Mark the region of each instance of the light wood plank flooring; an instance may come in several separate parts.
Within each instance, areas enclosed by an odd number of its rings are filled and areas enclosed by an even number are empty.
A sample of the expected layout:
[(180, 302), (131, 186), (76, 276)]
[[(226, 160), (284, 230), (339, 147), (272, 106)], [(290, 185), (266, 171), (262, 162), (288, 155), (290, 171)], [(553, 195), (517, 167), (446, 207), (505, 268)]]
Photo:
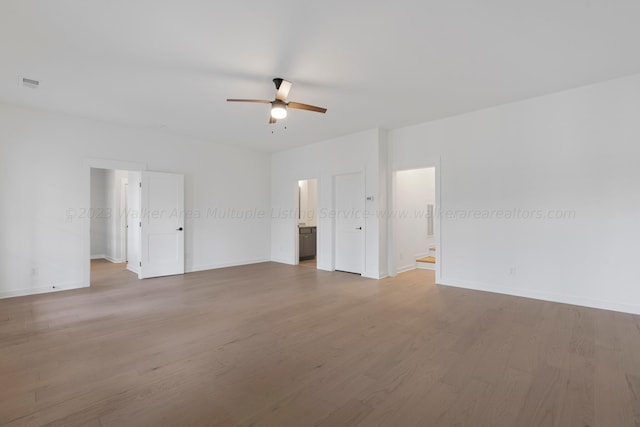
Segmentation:
[(307, 267), (267, 263), (140, 281), (120, 265), (95, 262), (92, 288), (51, 294), (0, 300), (0, 426), (187, 426), (192, 425), (239, 426), (635, 426), (640, 425), (640, 320), (637, 316), (434, 285), (433, 271), (417, 270), (377, 282), (349, 274), (318, 271)]

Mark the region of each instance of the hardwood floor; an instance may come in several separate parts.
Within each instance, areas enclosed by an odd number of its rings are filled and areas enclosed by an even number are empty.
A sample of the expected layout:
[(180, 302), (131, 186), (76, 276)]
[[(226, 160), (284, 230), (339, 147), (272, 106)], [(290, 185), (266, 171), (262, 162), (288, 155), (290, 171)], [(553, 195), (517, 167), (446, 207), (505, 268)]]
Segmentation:
[(314, 269), (317, 268), (317, 258), (313, 257), (315, 258), (310, 259), (300, 260), (299, 262), (299, 266), (302, 266), (314, 268)]
[(65, 426), (175, 426), (200, 425), (231, 426), (451, 426), (640, 426), (640, 320), (638, 316), (434, 285), (433, 271), (417, 270), (379, 281), (364, 279), (356, 275), (267, 263), (140, 281), (120, 266), (98, 261), (94, 264), (92, 288), (50, 294), (0, 300), (0, 424), (9, 426), (38, 425)]

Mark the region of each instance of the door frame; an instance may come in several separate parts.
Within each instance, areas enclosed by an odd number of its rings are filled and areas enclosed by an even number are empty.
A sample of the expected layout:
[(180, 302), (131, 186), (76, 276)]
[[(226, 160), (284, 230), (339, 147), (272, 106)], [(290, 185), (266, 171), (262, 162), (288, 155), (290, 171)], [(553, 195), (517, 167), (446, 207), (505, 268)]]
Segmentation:
[[(434, 229), (437, 251), (436, 260), (435, 276), (436, 283), (440, 283), (442, 274), (442, 266), (445, 256), (445, 252), (442, 247), (441, 214), (442, 210), (441, 201), (441, 173), (440, 158), (439, 157), (409, 165), (403, 165), (400, 167), (393, 167), (391, 171), (390, 190), (391, 213), (395, 213), (397, 208), (397, 173), (401, 171), (431, 168), (435, 168), (435, 199), (436, 209), (434, 212)], [(395, 259), (395, 247), (396, 245), (394, 232), (395, 228), (395, 220), (394, 215), (389, 215), (387, 224), (388, 236), (388, 267), (390, 276), (394, 276), (398, 274), (396, 270)]]
[[(91, 205), (91, 168), (134, 171), (147, 171), (147, 163), (140, 163), (107, 159), (87, 158), (83, 160), (84, 175), (86, 178), (82, 184), (84, 187), (82, 205), (79, 207), (80, 211), (76, 212), (78, 216), (77, 220), (80, 221), (82, 241), (80, 255), (80, 264), (84, 266), (82, 273), (82, 285), (89, 288), (91, 280), (90, 226), (90, 218), (89, 214)], [(88, 213), (82, 216), (82, 212)]]

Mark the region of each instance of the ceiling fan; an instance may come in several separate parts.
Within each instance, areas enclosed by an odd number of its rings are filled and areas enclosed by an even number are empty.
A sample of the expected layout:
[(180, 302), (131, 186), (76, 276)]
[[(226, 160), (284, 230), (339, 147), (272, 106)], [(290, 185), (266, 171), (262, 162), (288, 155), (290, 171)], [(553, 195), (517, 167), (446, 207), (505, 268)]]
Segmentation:
[(276, 123), (278, 119), (283, 119), (287, 117), (287, 108), (299, 109), (322, 113), (325, 113), (328, 109), (311, 105), (295, 102), (287, 102), (287, 97), (291, 88), (292, 83), (281, 78), (274, 78), (273, 81), (276, 88), (276, 95), (274, 101), (251, 99), (227, 99), (228, 102), (245, 102), (256, 103), (271, 104), (271, 111), (269, 121), (270, 125)]

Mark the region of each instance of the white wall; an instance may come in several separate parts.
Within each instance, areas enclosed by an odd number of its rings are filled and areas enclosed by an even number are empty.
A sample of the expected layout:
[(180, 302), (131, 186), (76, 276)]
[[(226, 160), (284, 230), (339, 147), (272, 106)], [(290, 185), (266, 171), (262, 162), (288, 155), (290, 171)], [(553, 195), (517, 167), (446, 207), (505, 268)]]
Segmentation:
[[(637, 256), (640, 251), (640, 169), (637, 162), (640, 157), (640, 74), (625, 78), (410, 127), (394, 130), (389, 133), (389, 150), (392, 170), (425, 167), (435, 157), (440, 157), (441, 243), (438, 254), (441, 265), (441, 283), (446, 284), (630, 312), (640, 313), (640, 271), (637, 267)], [(506, 219), (518, 210), (539, 212), (542, 218)], [(576, 214), (565, 219), (546, 217), (549, 211), (570, 211)]]
[(299, 225), (309, 227), (317, 226), (318, 209), (317, 206), (317, 179), (313, 179), (303, 180), (299, 181), (300, 195), (300, 212)]
[(107, 249), (106, 258), (112, 262), (124, 262), (123, 239), (122, 231), (124, 220), (123, 215), (124, 207), (122, 201), (122, 181), (128, 179), (128, 172), (121, 170), (107, 170), (107, 194), (109, 211), (107, 225)]
[(188, 214), (185, 223), (185, 267), (190, 271), (268, 260), (270, 235), (269, 201), (270, 187), (270, 158), (268, 154), (162, 133), (0, 104), (0, 185), (3, 207), (0, 211), (0, 296), (19, 295), (88, 285), (90, 248), (88, 211), (90, 207), (90, 170), (87, 159), (104, 159), (145, 164), (148, 170), (171, 172), (185, 174), (185, 206)]
[(127, 269), (137, 274), (140, 272), (141, 252), (141, 239), (139, 223), (140, 223), (141, 201), (140, 185), (141, 181), (141, 172), (129, 171), (128, 176), (127, 209), (128, 220), (129, 226), (127, 230), (127, 244), (128, 248), (127, 259)]
[(99, 258), (105, 258), (107, 255), (107, 241), (108, 237), (107, 224), (108, 201), (107, 190), (107, 170), (92, 168), (90, 177), (91, 181), (91, 198), (90, 205), (91, 209), (89, 213), (90, 221), (90, 232), (91, 236), (90, 251), (92, 259)]
[(382, 237), (380, 231), (381, 221), (376, 214), (380, 208), (379, 203), (386, 200), (386, 179), (380, 169), (380, 157), (386, 157), (387, 146), (384, 132), (376, 129), (350, 135), (273, 154), (271, 167), (272, 175), (271, 199), (272, 207), (272, 231), (271, 252), (272, 260), (290, 264), (296, 264), (295, 246), (297, 237), (297, 193), (298, 181), (313, 177), (318, 178), (318, 197), (317, 264), (320, 269), (333, 270), (333, 221), (329, 213), (333, 208), (333, 179), (335, 175), (346, 173), (359, 172), (364, 173), (366, 194), (374, 197), (373, 201), (366, 202), (366, 209), (370, 213), (365, 219), (365, 276), (378, 278), (387, 274), (386, 257), (381, 258), (379, 250)]
[(428, 231), (429, 214), (428, 205), (435, 205), (435, 167), (400, 171), (396, 173), (395, 182), (394, 205), (393, 209), (394, 229), (395, 266), (397, 272), (415, 268), (417, 258), (428, 255), (430, 246), (435, 245), (435, 239), (433, 235), (429, 236)]

